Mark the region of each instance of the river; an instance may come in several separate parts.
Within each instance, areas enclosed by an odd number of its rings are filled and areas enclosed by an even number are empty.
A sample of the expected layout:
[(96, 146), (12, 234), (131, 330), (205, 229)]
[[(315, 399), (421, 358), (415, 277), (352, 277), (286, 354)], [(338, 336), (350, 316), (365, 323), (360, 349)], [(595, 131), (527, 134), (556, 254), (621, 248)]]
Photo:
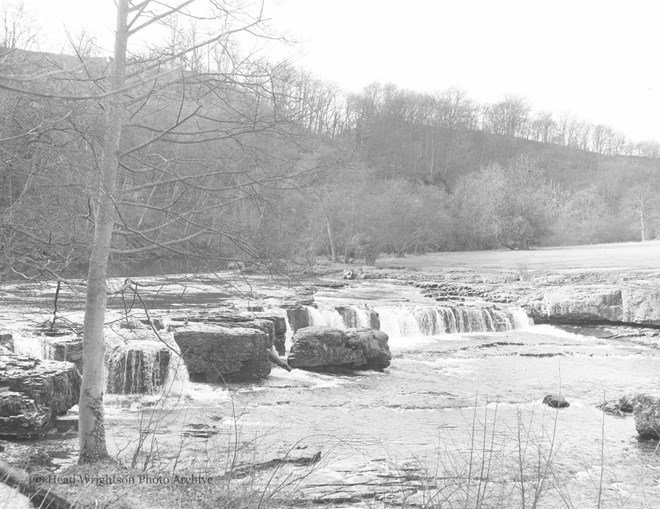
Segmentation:
[[(111, 395), (106, 398), (108, 447), (125, 462), (173, 471), (178, 469), (219, 474), (231, 467), (238, 473), (252, 467), (252, 480), (273, 496), (283, 492), (292, 505), (303, 505), (311, 500), (333, 507), (660, 507), (660, 461), (656, 441), (639, 440), (632, 418), (605, 414), (595, 405), (627, 393), (654, 392), (660, 384), (660, 351), (653, 333), (636, 332), (633, 339), (576, 334), (549, 325), (530, 325), (519, 309), (508, 310), (508, 330), (438, 333), (422, 316), (430, 306), (441, 306), (423, 299), (414, 288), (380, 282), (366, 283), (343, 289), (328, 289), (315, 294), (316, 306), (310, 314), (315, 324), (342, 325), (334, 308), (339, 305), (378, 311), (382, 329), (389, 334), (392, 364), (382, 372), (358, 372), (350, 376), (276, 369), (259, 384), (237, 384), (227, 387), (191, 383), (178, 375), (176, 388), (166, 396)], [(558, 411), (542, 404), (544, 395), (561, 393), (571, 405)], [(73, 457), (74, 438), (67, 445)]]

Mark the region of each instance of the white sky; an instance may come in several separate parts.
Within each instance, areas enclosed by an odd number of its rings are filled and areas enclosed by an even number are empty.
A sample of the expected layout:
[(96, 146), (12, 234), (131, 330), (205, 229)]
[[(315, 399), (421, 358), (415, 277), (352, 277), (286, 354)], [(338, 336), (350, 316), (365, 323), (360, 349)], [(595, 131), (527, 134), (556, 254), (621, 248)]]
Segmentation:
[[(461, 87), (475, 100), (489, 102), (501, 100), (507, 94), (525, 97), (534, 109), (573, 114), (580, 119), (607, 124), (635, 140), (660, 139), (660, 0), (267, 0), (267, 13), (275, 27), (302, 42), (291, 50), (297, 63), (320, 78), (334, 82), (346, 91), (359, 91), (372, 81), (391, 82), (401, 87), (421, 91), (441, 90), (453, 86)], [(98, 34), (99, 43), (109, 47), (114, 19), (113, 0), (24, 0), (26, 6), (37, 9), (45, 27), (53, 34), (60, 31), (64, 21), (76, 34), (84, 24)]]

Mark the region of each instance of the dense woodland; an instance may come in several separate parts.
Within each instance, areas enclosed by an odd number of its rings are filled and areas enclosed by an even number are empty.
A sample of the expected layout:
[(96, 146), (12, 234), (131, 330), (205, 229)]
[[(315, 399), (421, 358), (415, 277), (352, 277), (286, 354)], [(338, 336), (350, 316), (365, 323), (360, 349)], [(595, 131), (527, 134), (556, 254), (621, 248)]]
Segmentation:
[[(508, 97), (496, 104), (478, 104), (459, 90), (421, 93), (373, 83), (358, 94), (347, 94), (289, 65), (236, 58), (229, 44), (208, 44), (203, 52), (178, 53), (175, 37), (167, 48), (133, 57), (127, 63), (128, 86), (122, 91), (128, 113), (121, 131), (120, 175), (111, 260), (113, 273), (143, 273), (194, 268), (222, 269), (235, 260), (269, 265), (278, 262), (311, 264), (320, 257), (347, 262), (359, 258), (372, 265), (378, 256), (446, 250), (529, 249), (537, 246), (653, 239), (658, 231), (660, 146), (655, 142), (635, 143), (605, 125), (594, 125), (573, 117), (537, 112), (522, 98)], [(90, 56), (81, 45), (73, 55), (56, 55), (10, 47), (0, 48), (0, 271), (4, 277), (51, 278), (83, 275), (87, 270), (97, 205), (94, 188), (104, 143), (104, 118), (110, 59)]]

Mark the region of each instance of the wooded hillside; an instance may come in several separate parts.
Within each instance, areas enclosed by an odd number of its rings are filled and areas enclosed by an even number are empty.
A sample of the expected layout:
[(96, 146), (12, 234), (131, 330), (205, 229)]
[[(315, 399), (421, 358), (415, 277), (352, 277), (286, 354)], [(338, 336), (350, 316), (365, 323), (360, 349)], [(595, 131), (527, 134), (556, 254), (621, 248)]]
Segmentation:
[[(128, 62), (129, 84), (123, 92), (130, 114), (122, 129), (120, 191), (111, 260), (114, 272), (158, 272), (200, 267), (223, 268), (233, 261), (312, 263), (318, 255), (345, 261), (360, 257), (372, 264), (382, 252), (401, 256), (408, 252), (496, 248), (527, 249), (535, 246), (649, 239), (657, 234), (660, 148), (656, 142), (634, 143), (608, 127), (534, 111), (522, 98), (508, 98), (494, 105), (477, 104), (456, 89), (426, 95), (373, 83), (358, 95), (344, 95), (335, 88), (289, 66), (229, 58), (227, 47), (218, 45), (203, 58), (183, 58), (173, 49), (169, 58), (145, 55)], [(85, 274), (97, 205), (93, 185), (102, 150), (109, 60), (81, 54), (66, 56), (2, 48), (0, 62), (0, 177), (2, 181), (0, 236), (2, 244), (0, 268), (5, 277), (53, 277)]]

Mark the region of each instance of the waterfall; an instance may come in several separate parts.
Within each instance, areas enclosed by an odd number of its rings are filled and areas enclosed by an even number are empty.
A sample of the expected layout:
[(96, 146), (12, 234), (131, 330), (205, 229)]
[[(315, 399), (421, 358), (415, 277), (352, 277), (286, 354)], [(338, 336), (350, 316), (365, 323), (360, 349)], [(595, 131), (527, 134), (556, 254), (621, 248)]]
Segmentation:
[(17, 333), (13, 333), (14, 354), (25, 356), (42, 359), (50, 359), (49, 354), (50, 350), (49, 345), (49, 338), (42, 335), (37, 336)]
[(342, 316), (337, 309), (319, 309), (312, 307), (308, 307), (309, 322), (311, 326), (327, 326), (342, 329), (347, 328), (345, 324)]
[(390, 306), (373, 309), (365, 306), (352, 305), (326, 309), (307, 307), (310, 325), (321, 326), (328, 326), (341, 329), (352, 328), (380, 328), (392, 338), (427, 336), (442, 334), (478, 332), (497, 332), (528, 327), (531, 322), (522, 308), (497, 308), (493, 306), (473, 304), (458, 304), (456, 305), (424, 306), (411, 307), (401, 306)]
[(452, 333), (487, 332), (499, 332), (514, 329), (523, 328), (529, 325), (529, 320), (523, 310), (518, 308), (512, 309), (500, 309), (489, 306), (469, 305), (444, 306), (434, 307), (418, 307), (412, 312), (423, 335), (432, 335)]
[(285, 339), (285, 350), (287, 357), (291, 349), (292, 343), (292, 339), (294, 332), (291, 322), (289, 318), (289, 311), (285, 315), (286, 328)]
[(424, 335), (419, 324), (409, 309), (400, 307), (377, 308), (381, 326), (380, 329), (387, 333), (390, 338), (410, 337)]
[(107, 379), (106, 385), (108, 393), (122, 394), (137, 393), (152, 394), (161, 390), (166, 381), (169, 370), (171, 351), (157, 344), (142, 344), (136, 345), (134, 341), (133, 344), (125, 344), (108, 351), (106, 355)]

